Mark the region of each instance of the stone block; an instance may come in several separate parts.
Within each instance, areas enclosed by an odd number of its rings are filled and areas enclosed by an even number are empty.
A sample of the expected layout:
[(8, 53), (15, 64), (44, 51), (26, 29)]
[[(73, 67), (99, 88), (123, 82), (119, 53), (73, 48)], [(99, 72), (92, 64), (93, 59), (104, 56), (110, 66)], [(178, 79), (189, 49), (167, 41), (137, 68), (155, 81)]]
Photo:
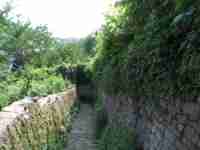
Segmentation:
[(195, 103), (188, 103), (190, 102), (184, 104), (182, 109), (184, 114), (189, 115), (189, 118), (192, 120), (198, 120), (199, 118), (200, 113), (199, 115), (200, 111), (200, 105), (199, 105)]

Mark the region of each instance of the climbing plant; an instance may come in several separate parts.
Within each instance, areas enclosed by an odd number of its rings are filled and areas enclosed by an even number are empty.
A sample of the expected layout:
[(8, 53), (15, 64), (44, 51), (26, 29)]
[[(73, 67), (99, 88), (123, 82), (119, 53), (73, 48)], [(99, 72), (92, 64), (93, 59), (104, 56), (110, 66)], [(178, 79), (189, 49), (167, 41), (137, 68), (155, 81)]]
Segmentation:
[(93, 70), (97, 84), (108, 92), (115, 93), (123, 93), (135, 97), (145, 96), (148, 99), (156, 99), (165, 96), (179, 96), (188, 100), (194, 100), (198, 95), (200, 88), (199, 80), (200, 72), (199, 63), (200, 57), (199, 48), (199, 29), (198, 25), (200, 20), (199, 14), (200, 14), (199, 1), (169, 0), (122, 0), (116, 3), (112, 11), (107, 16), (106, 23), (103, 28), (98, 34), (97, 39), (97, 53), (93, 61)]

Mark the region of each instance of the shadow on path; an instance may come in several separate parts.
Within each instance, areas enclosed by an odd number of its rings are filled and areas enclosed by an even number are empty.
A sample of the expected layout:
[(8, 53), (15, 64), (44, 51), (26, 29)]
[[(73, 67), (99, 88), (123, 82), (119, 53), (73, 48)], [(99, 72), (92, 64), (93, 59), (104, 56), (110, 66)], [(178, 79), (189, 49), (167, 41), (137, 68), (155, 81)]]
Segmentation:
[(95, 113), (90, 104), (81, 104), (79, 113), (76, 117), (72, 125), (72, 129), (70, 134), (69, 136), (69, 140), (67, 146), (65, 150), (96, 150), (95, 137)]

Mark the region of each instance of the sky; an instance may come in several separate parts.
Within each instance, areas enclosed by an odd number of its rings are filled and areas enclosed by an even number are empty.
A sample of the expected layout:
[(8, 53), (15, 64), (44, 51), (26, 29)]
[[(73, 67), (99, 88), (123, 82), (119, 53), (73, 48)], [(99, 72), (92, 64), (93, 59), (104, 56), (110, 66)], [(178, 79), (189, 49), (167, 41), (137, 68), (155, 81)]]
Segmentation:
[(84, 37), (90, 33), (95, 31), (100, 28), (104, 21), (104, 13), (108, 8), (110, 1), (116, 1), (114, 0), (13, 0), (14, 4), (14, 14), (21, 14), (21, 18), (24, 20), (29, 20), (34, 26), (39, 25), (48, 25), (49, 31), (53, 33), (53, 36), (63, 38), (73, 37), (78, 38)]

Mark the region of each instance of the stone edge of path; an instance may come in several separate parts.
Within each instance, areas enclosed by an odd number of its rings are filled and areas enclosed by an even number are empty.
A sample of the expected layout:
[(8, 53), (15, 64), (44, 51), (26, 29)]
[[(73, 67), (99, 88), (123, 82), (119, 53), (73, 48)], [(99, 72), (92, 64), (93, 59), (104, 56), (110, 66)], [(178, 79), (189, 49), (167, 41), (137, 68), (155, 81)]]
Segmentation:
[(75, 88), (71, 88), (66, 91), (58, 94), (53, 94), (46, 97), (36, 97), (31, 100), (27, 100), (25, 99), (17, 101), (8, 106), (4, 107), (0, 113), (0, 146), (7, 143), (8, 139), (8, 132), (7, 128), (9, 127), (9, 128), (16, 124), (18, 119), (20, 118), (27, 119), (27, 121), (30, 117), (30, 114), (28, 110), (28, 108), (35, 104), (37, 104), (42, 108), (48, 105), (54, 105), (54, 104), (62, 102), (63, 105), (73, 105), (74, 101), (77, 99), (76, 92)]

